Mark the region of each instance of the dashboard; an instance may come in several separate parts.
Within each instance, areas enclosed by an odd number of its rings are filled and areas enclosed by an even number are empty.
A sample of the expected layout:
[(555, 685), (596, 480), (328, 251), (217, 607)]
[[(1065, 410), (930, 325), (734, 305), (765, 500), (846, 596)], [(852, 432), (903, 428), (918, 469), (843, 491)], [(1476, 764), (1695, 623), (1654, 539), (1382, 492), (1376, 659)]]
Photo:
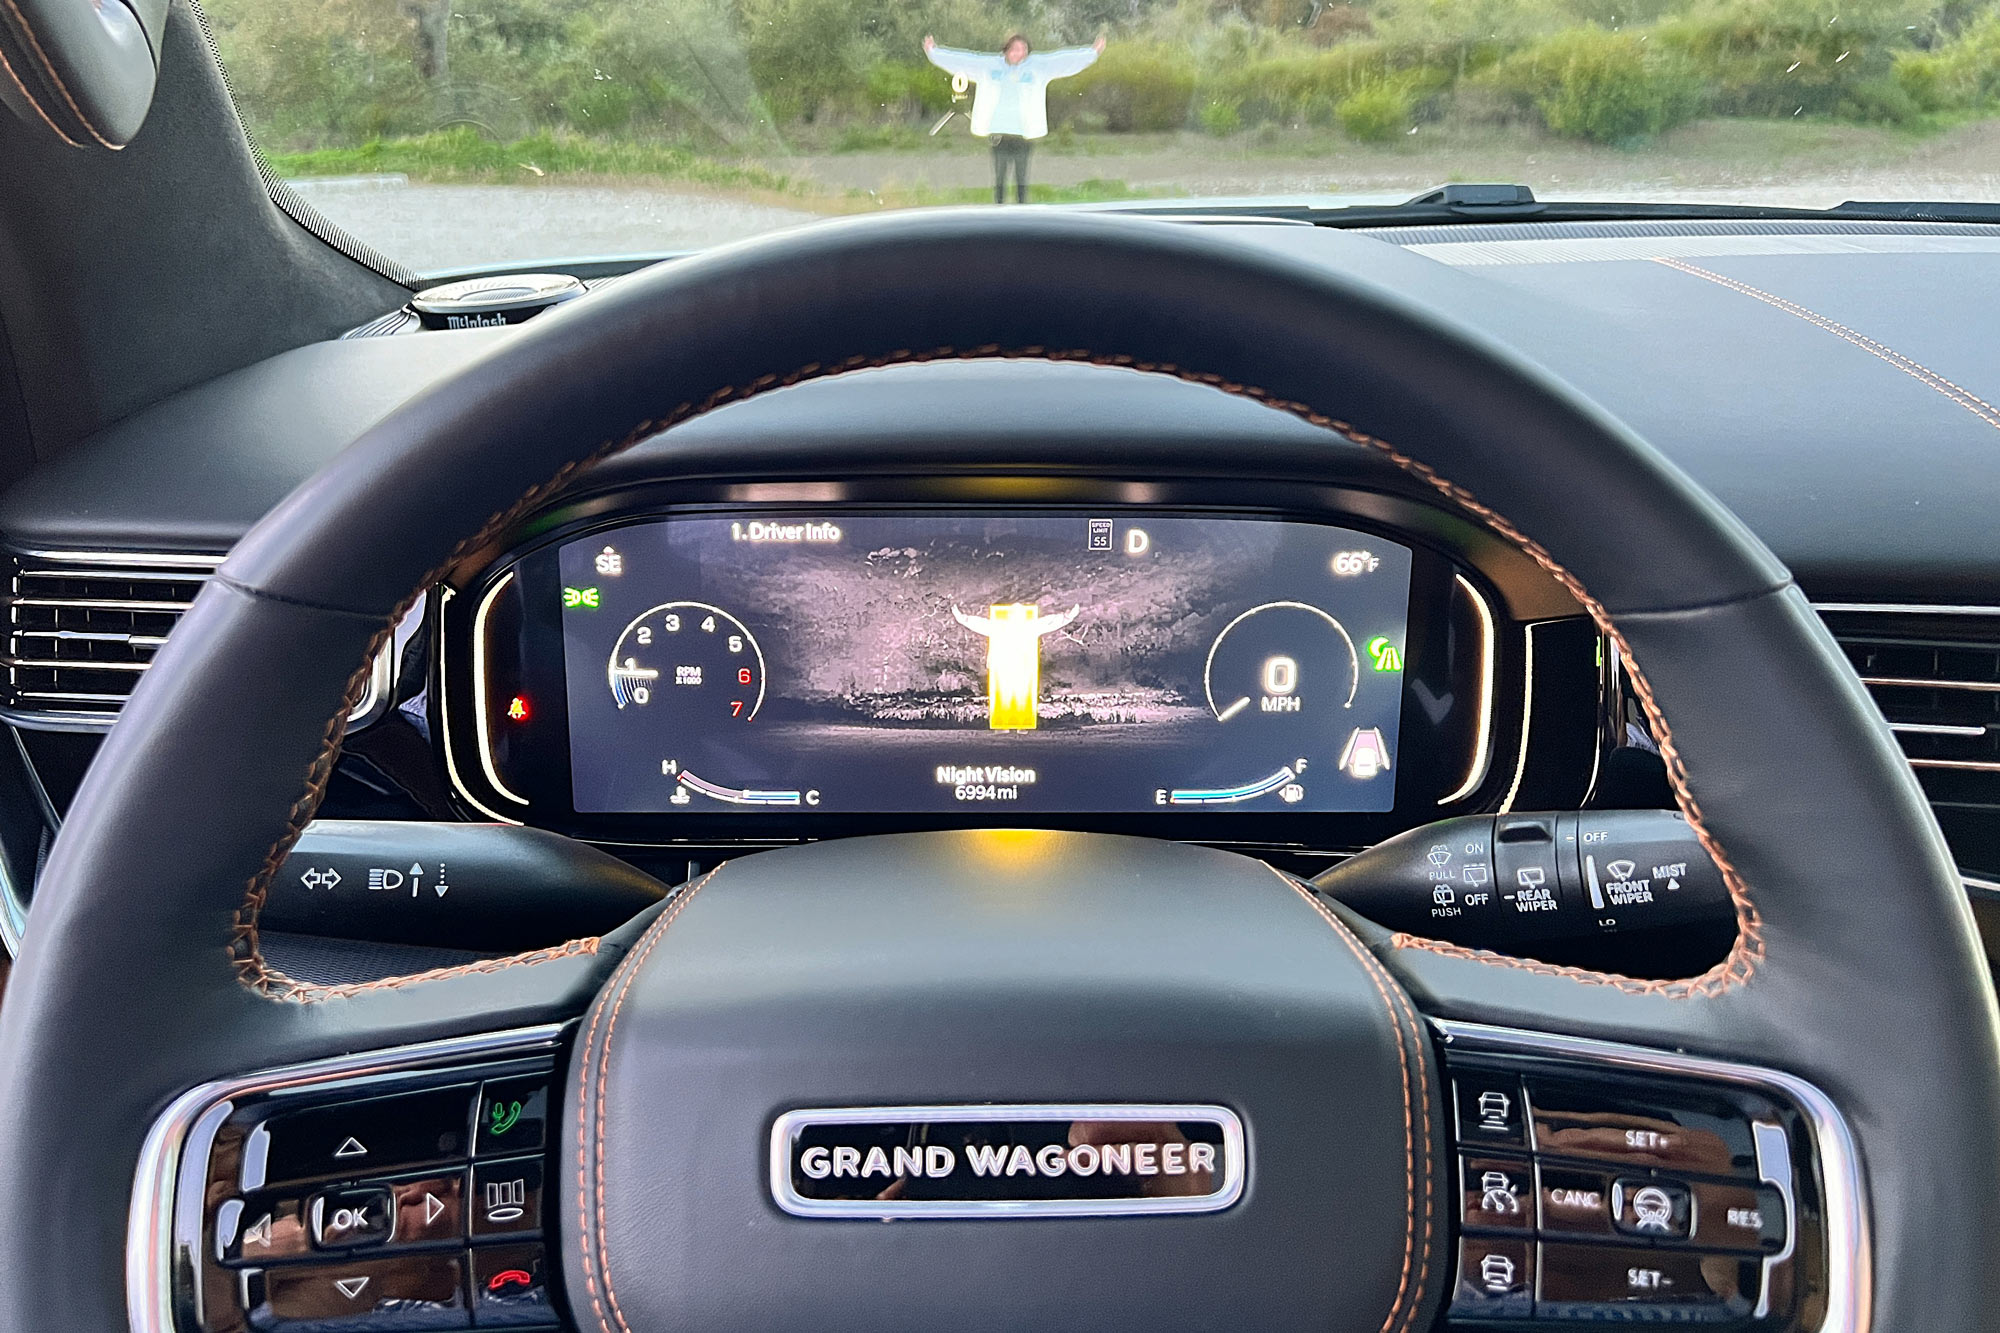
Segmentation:
[(1477, 570), (1432, 539), (1339, 510), (1110, 503), (1072, 482), (1076, 503), (651, 504), (634, 497), (548, 529), (499, 559), (441, 609), (444, 656), (445, 742), (462, 799), (487, 813), (591, 839), (648, 843), (814, 836), (821, 831), (1038, 823), (1333, 848), (1470, 807), (1516, 771), (1491, 761), (1504, 732), (1497, 683), (1513, 662), (1496, 629), (1495, 594)]

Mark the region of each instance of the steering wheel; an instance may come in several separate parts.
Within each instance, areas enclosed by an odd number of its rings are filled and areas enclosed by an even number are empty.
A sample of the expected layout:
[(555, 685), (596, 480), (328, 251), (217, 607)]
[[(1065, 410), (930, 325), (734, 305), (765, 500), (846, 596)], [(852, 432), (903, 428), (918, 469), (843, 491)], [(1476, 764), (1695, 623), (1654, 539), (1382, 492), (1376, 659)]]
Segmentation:
[[(246, 536), (187, 613), (103, 747), (45, 870), (0, 1024), (0, 1326), (88, 1333), (160, 1329), (151, 1253), (126, 1253), (136, 1166), (161, 1108), (204, 1079), (435, 1039), (570, 1021), (552, 1213), (573, 1326), (588, 1333), (686, 1328), (1296, 1327), (1399, 1333), (1432, 1320), (1449, 1282), (1448, 1092), (1429, 1019), (1467, 1020), (1712, 1056), (1791, 1073), (1821, 1088), (1848, 1125), (1864, 1190), (1841, 1326), (1990, 1327), (2000, 1231), (1985, 1224), (2000, 1190), (2000, 1023), (1963, 894), (1920, 791), (1857, 680), (1778, 561), (1711, 498), (1622, 426), (1522, 358), (1387, 291), (1196, 227), (1026, 210), (942, 212), (826, 224), (661, 266), (536, 322), (382, 421)], [(914, 834), (803, 845), (730, 862), (624, 932), (530, 955), (367, 984), (312, 986), (275, 972), (258, 948), (258, 905), (322, 794), (366, 663), (400, 611), (598, 459), (708, 409), (806, 380), (883, 365), (993, 356), (1086, 362), (1211, 384), (1371, 447), (1542, 564), (1624, 650), (1684, 813), (1727, 876), (1740, 931), (1729, 957), (1699, 977), (1645, 982), (1386, 935), (1325, 906), (1264, 864), (1215, 850), (1094, 834)], [(762, 1173), (773, 1117), (792, 1107), (987, 1102), (1214, 1104), (1235, 1109), (1247, 1131), (1248, 1186), (1233, 1207), (1207, 1215), (869, 1224), (780, 1214)]]

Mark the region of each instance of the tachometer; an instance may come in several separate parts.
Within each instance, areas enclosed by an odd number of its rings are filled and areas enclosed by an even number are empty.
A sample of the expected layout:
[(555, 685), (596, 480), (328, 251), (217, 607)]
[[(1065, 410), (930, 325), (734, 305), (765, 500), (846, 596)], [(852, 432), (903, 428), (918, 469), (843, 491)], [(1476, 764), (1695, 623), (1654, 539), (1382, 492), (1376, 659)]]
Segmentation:
[(715, 721), (750, 721), (762, 705), (766, 686), (763, 654), (754, 636), (739, 619), (718, 607), (694, 601), (676, 601), (654, 606), (630, 622), (618, 638), (607, 668), (608, 685), (620, 712), (641, 710), (698, 726)]

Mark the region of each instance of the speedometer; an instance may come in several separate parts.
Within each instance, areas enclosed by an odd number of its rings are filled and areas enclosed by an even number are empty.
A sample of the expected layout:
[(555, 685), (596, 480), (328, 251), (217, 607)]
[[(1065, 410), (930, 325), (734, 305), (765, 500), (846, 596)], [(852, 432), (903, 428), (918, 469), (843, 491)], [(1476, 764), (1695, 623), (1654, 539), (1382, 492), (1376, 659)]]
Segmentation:
[(753, 719), (762, 705), (766, 685), (763, 652), (748, 628), (739, 619), (718, 607), (695, 601), (674, 601), (652, 607), (631, 621), (618, 638), (608, 663), (607, 678), (612, 697), (621, 713), (660, 713), (677, 729)]

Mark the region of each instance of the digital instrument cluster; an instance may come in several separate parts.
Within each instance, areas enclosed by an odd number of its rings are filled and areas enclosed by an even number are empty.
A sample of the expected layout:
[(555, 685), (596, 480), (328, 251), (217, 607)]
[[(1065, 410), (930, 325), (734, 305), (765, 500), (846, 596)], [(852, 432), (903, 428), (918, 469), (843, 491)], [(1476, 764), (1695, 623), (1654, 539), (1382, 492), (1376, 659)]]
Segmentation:
[(1408, 547), (1346, 529), (1273, 520), (1171, 516), (850, 514), (833, 518), (780, 514), (667, 518), (569, 542), (559, 549), (573, 803), (579, 813), (777, 810), (894, 813), (972, 808), (1122, 812), (1243, 806), (1325, 812), (1386, 811), (1394, 805), (1411, 561)]
[(1500, 688), (1516, 688), (1495, 648), (1494, 615), (1463, 566), (1429, 544), (1335, 516), (1118, 505), (706, 505), (614, 514), (602, 509), (556, 523), (444, 605), (443, 730), (451, 777), (473, 810), (578, 836), (637, 842), (722, 843), (925, 827), (1035, 825), (1329, 845), (1333, 834), (1374, 840), (1491, 797), (1513, 774)]

